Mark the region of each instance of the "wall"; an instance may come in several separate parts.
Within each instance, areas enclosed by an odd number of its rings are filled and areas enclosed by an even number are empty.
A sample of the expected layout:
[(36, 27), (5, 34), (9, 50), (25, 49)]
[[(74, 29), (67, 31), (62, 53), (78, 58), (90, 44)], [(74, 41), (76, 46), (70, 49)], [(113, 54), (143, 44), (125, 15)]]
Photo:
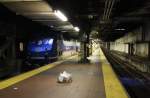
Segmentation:
[[(114, 42), (111, 42), (110, 45), (110, 50), (120, 51), (121, 52), (128, 53), (133, 52), (130, 54), (139, 56), (144, 57), (148, 57), (149, 55), (149, 49), (150, 33), (150, 23), (144, 23), (144, 24), (140, 26), (134, 30), (128, 33), (124, 36), (118, 39)], [(133, 49), (130, 49), (128, 48), (132, 48)], [(130, 44), (130, 47), (129, 46)]]
[(128, 44), (121, 43), (115, 42), (111, 42), (110, 45), (110, 50), (113, 50), (123, 52), (128, 53)]
[(149, 53), (148, 49), (149, 45), (148, 47), (148, 43), (138, 43), (140, 44), (136, 44), (135, 47), (135, 55), (143, 57), (148, 57), (148, 51)]
[[(110, 46), (110, 48), (108, 49), (115, 51), (124, 52), (122, 53), (127, 53), (131, 56), (128, 56), (128, 58), (124, 57), (124, 61), (131, 63), (135, 68), (143, 72), (147, 72), (150, 73), (150, 59), (149, 61), (150, 57), (150, 22), (148, 21), (144, 21), (139, 27), (135, 29), (130, 32), (129, 32), (124, 36), (120, 38), (113, 42), (108, 42)], [(135, 58), (135, 56), (139, 56), (139, 58)], [(114, 54), (116, 53), (114, 52), (113, 52)]]

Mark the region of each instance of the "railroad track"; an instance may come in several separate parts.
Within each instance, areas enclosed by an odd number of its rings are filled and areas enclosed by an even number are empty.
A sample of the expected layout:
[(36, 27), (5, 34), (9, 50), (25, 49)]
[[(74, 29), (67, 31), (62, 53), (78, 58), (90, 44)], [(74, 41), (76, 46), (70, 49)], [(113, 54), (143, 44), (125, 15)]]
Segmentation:
[(117, 57), (114, 56), (109, 52), (103, 49), (104, 52), (108, 60), (111, 64), (112, 66), (119, 78), (122, 83), (131, 97), (132, 98), (149, 98), (150, 96), (150, 80), (148, 79), (137, 71), (132, 68), (129, 67), (133, 65), (129, 64), (128, 63), (123, 61)]

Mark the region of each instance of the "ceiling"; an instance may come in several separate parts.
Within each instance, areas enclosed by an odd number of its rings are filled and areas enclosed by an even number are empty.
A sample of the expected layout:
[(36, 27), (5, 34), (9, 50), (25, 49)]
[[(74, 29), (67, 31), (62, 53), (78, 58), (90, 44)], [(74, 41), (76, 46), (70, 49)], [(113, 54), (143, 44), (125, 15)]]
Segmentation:
[(143, 20), (143, 19), (147, 21), (150, 14), (150, 0), (46, 0), (53, 6), (57, 9), (61, 9), (65, 12), (72, 22), (74, 24), (78, 24), (82, 29), (83, 31), (88, 33), (92, 31), (90, 30), (96, 30), (99, 32), (98, 37), (105, 41), (113, 41), (118, 38), (138, 27), (138, 26), (142, 24)]
[(18, 15), (21, 15), (30, 19), (33, 21), (38, 22), (49, 27), (54, 30), (59, 31), (63, 32), (61, 33), (68, 32), (72, 36), (77, 36), (78, 34), (78, 32), (74, 30), (74, 27), (70, 21), (62, 21), (56, 16), (52, 7), (52, 6), (45, 1), (43, 0), (1, 0), (0, 2), (6, 7), (10, 9), (10, 10), (14, 12)]
[[(62, 31), (60, 32), (66, 33), (66, 36), (71, 35), (70, 37), (79, 36), (84, 32), (89, 33), (93, 30), (95, 30), (99, 32), (98, 34), (96, 33), (98, 37), (105, 41), (112, 41), (122, 36), (142, 24), (143, 20), (147, 21), (148, 19), (149, 21), (150, 11), (150, 0), (1, 0), (0, 2), (6, 6), (6, 7), (15, 12), (28, 18), (45, 25), (55, 30)], [(68, 22), (64, 22), (57, 18), (54, 14), (54, 10), (58, 10), (57, 9), (61, 10), (68, 18)], [(73, 27), (75, 26), (79, 26), (81, 30), (80, 31), (79, 33), (74, 31)]]

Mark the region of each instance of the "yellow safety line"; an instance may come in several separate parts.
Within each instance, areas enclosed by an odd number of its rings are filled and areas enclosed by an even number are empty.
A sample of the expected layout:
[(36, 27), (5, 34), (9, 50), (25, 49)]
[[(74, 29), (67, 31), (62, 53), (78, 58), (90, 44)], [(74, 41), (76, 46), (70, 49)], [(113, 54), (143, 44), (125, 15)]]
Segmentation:
[(0, 83), (0, 90), (8, 87), (19, 82), (31, 77), (40, 73), (54, 67), (59, 64), (63, 62), (64, 61), (61, 61), (51, 64), (46, 65), (41, 67), (28, 72), (24, 73), (20, 75), (16, 76), (13, 77), (8, 79), (1, 82)]
[(104, 81), (105, 90), (106, 94), (106, 98), (129, 98), (129, 97), (126, 91), (118, 79), (118, 78), (113, 70), (111, 66), (104, 55), (101, 49), (100, 51), (100, 59), (102, 63), (102, 66)]

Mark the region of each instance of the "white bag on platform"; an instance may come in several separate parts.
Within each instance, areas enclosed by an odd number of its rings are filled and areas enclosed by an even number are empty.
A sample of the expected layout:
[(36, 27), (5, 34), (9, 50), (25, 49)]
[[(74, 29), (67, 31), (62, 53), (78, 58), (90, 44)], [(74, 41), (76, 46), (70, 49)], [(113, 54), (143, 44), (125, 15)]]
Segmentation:
[(67, 71), (63, 71), (63, 72), (59, 74), (58, 78), (58, 82), (61, 83), (67, 83), (72, 82), (72, 75), (71, 74), (66, 72)]

